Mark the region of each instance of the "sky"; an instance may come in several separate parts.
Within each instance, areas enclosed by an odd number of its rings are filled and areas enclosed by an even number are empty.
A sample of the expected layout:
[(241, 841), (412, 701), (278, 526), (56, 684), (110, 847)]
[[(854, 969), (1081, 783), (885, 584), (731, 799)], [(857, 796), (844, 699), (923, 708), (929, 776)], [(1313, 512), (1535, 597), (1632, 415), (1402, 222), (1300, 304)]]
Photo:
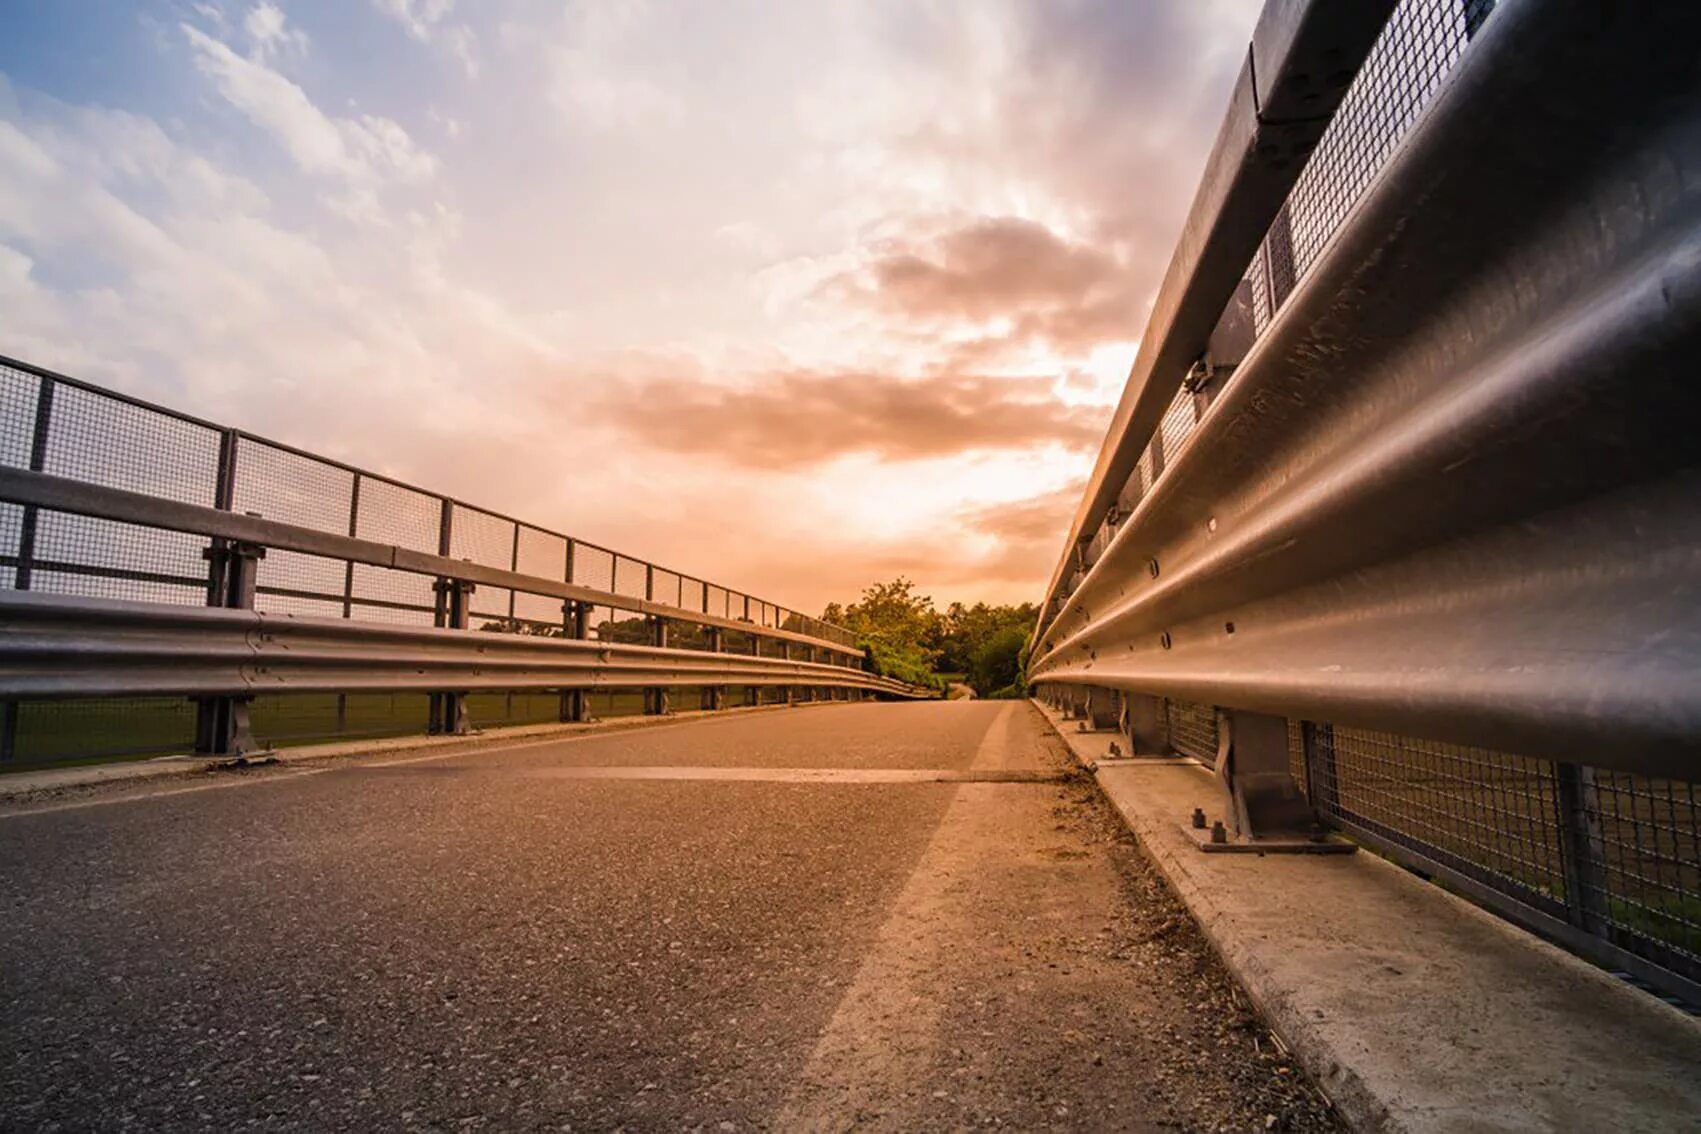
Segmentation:
[(1256, 0), (807, 0), (551, 3), (534, 0), (9, 0), (0, 7), (0, 352), (430, 488), (808, 612), (902, 573), (939, 601), (1036, 602), (1055, 563), (1250, 38)]

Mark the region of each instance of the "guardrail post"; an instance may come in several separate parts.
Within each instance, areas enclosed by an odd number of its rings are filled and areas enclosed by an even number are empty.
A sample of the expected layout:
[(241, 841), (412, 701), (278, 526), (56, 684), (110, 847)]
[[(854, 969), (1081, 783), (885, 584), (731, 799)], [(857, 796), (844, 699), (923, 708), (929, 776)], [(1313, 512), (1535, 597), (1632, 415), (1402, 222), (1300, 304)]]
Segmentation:
[[(666, 687), (652, 687), (644, 690), (644, 712), (649, 715), (665, 715), (669, 710), (669, 696)], [(654, 646), (665, 648), (668, 644), (668, 620), (662, 617), (649, 616), (651, 641)]]
[[(724, 707), (725, 689), (720, 686), (704, 686), (702, 692), (702, 706), (705, 710), (718, 711)], [(709, 651), (719, 654), (723, 652), (724, 644), (724, 634), (720, 627), (709, 626), (705, 628)]]
[(1090, 728), (1094, 730), (1118, 728), (1122, 716), (1122, 708), (1118, 691), (1104, 687), (1090, 686), (1085, 691), (1085, 715)]
[[(455, 630), (468, 630), (470, 621), (470, 596), (477, 589), (473, 583), (462, 579), (439, 578), (434, 585), (437, 596), (439, 625)], [(440, 735), (467, 735), (471, 730), (466, 703), (467, 696), (464, 691), (451, 691), (432, 694), (429, 732)]]
[(1607, 883), (1604, 862), (1604, 842), (1600, 819), (1601, 814), (1594, 767), (1559, 761), (1555, 766), (1557, 785), (1567, 918), (1573, 925), (1592, 933), (1601, 933), (1605, 930)]
[[(243, 696), (197, 697), (197, 734), (196, 751), (201, 754), (240, 757), (261, 749), (252, 733), (249, 709), (253, 697)], [(264, 557), (265, 549), (249, 543), (232, 543), (220, 540), (202, 552), (209, 563), (209, 606), (252, 611), (255, 603), (258, 561)]]
[[(575, 600), (568, 600), (563, 603), (563, 627), (566, 637), (577, 640), (585, 640), (588, 631), (589, 605)], [(582, 689), (567, 689), (560, 692), (560, 721), (568, 723), (582, 723), (588, 718), (586, 692)], [(570, 560), (566, 576), (571, 579)]]
[(1218, 709), (1217, 713), (1218, 751), (1214, 770), (1227, 795), (1227, 809), (1237, 835), (1250, 840), (1274, 838), (1308, 839), (1318, 831), (1313, 811), (1292, 777), (1288, 757), (1288, 724), (1286, 718), (1236, 709)]
[[(251, 611), (256, 603), (258, 561), (266, 555), (264, 547), (215, 537), (202, 554), (208, 565), (206, 606)], [(252, 734), (249, 709), (253, 697), (242, 696), (195, 697), (197, 709), (196, 750), (199, 754), (240, 757), (260, 749)], [(214, 507), (227, 512), (233, 509), (238, 435), (233, 429), (221, 432), (214, 486)]]
[(1172, 755), (1165, 718), (1165, 704), (1162, 698), (1143, 694), (1124, 694), (1123, 728), (1128, 739), (1130, 756), (1167, 756)]

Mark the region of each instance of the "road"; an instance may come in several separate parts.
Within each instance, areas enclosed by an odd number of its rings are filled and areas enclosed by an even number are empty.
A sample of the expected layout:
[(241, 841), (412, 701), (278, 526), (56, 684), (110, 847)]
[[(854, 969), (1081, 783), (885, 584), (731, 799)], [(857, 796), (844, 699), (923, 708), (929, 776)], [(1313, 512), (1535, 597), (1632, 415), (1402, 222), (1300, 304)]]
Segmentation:
[(694, 720), (614, 733), (218, 773), (192, 782), (31, 803), (0, 812), (0, 1129), (633, 1129), (1330, 1129), (1332, 1117), (1276, 1046), (1096, 792), (1028, 704), (969, 701), (819, 706)]

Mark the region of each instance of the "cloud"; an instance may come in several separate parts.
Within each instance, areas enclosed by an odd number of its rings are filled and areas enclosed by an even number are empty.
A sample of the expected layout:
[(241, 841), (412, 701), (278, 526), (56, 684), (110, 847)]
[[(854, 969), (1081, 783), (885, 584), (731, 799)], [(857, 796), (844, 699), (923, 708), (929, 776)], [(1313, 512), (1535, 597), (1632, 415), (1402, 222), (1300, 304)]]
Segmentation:
[(549, 53), (548, 97), (571, 127), (601, 133), (679, 125), (686, 118), (686, 107), (679, 93), (644, 72), (643, 50), (666, 37), (648, 3), (638, 0), (610, 0), (568, 7)]
[(455, 0), (373, 0), (374, 7), (404, 27), (409, 36), (419, 42), (440, 46), (456, 59), (468, 77), (476, 77), (480, 70), (475, 33), (467, 25), (447, 22), (447, 17), (453, 12)]
[(870, 247), (861, 266), (831, 278), (821, 288), (826, 295), (879, 312), (889, 319), (925, 327), (941, 324), (992, 325), (997, 339), (1037, 341), (1074, 354), (1107, 340), (1132, 338), (1136, 301), (1129, 271), (1114, 252), (1098, 244), (1069, 240), (1038, 221), (1006, 216), (976, 218), (929, 239), (887, 239)]
[(287, 54), (305, 54), (310, 44), (305, 33), (289, 27), (284, 12), (273, 4), (262, 0), (245, 16), (244, 27), (253, 46), (254, 57), (260, 60)]
[(368, 184), (388, 178), (412, 183), (431, 179), (436, 169), (435, 158), (418, 148), (401, 125), (381, 116), (362, 115), (357, 118), (332, 118), (320, 110), (300, 87), (270, 67), (238, 55), (224, 43), (185, 23), (181, 28), (195, 51), (197, 68), (214, 81), (224, 98), (251, 121), (276, 137), (303, 171)]
[(820, 464), (851, 454), (870, 454), (886, 460), (900, 461), (992, 450), (1012, 450), (1056, 446), (1084, 449), (1099, 440), (1106, 416), (1100, 408), (1059, 404), (1051, 393), (1051, 379), (942, 375), (914, 378), (862, 372), (817, 373), (804, 371), (770, 375), (740, 388), (675, 377), (622, 385), (593, 404), (598, 417), (647, 445), (676, 454), (699, 454), (746, 467), (781, 469)]

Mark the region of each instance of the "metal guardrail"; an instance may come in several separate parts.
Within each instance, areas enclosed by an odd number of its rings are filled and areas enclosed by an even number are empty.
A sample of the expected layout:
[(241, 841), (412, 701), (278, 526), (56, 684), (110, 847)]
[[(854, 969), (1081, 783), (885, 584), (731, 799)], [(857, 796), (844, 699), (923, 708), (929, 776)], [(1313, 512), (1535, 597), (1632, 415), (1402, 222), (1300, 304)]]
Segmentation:
[(526, 635), (486, 634), (216, 608), (177, 607), (12, 592), (0, 594), (0, 696), (17, 699), (129, 696), (244, 697), (292, 693), (362, 693), (431, 690), (556, 690), (696, 687), (734, 685), (851, 689), (907, 697), (915, 691), (892, 679), (821, 663)]
[[(255, 746), (248, 722), (258, 712), (266, 740), (414, 731), (465, 732), (472, 704), (480, 724), (585, 719), (597, 711), (665, 712), (684, 691), (701, 691), (702, 707), (829, 696), (920, 696), (928, 693), (863, 671), (865, 654), (848, 631), (726, 588), (271, 441), (149, 404), (14, 360), (0, 362), (0, 765), (176, 749), (235, 754)], [(399, 691), (425, 693), (424, 711), (396, 700)], [(190, 736), (181, 696), (197, 698)], [(65, 707), (41, 699), (102, 698)], [(295, 697), (286, 711), (271, 703), (282, 693)]]
[[(1701, 401), (1690, 390), (1701, 331), (1701, 97), (1691, 56), (1701, 12), (1674, 4), (1615, 14), (1588, 0), (1401, 0), (1357, 66), (1304, 166), (1279, 193), (1238, 159), (1266, 123), (1238, 94), (1166, 286), (1037, 625), (1029, 677), (1046, 696), (1128, 729), (1135, 752), (1186, 750), (1218, 767), (1231, 816), (1248, 837), (1301, 830), (1315, 817), (1449, 881), (1523, 923), (1701, 1004), (1701, 446)], [(1258, 74), (1265, 40), (1305, 44), (1332, 3), (1269, 5), (1248, 68)], [(1240, 264), (1196, 252), (1223, 243), (1245, 251)]]

